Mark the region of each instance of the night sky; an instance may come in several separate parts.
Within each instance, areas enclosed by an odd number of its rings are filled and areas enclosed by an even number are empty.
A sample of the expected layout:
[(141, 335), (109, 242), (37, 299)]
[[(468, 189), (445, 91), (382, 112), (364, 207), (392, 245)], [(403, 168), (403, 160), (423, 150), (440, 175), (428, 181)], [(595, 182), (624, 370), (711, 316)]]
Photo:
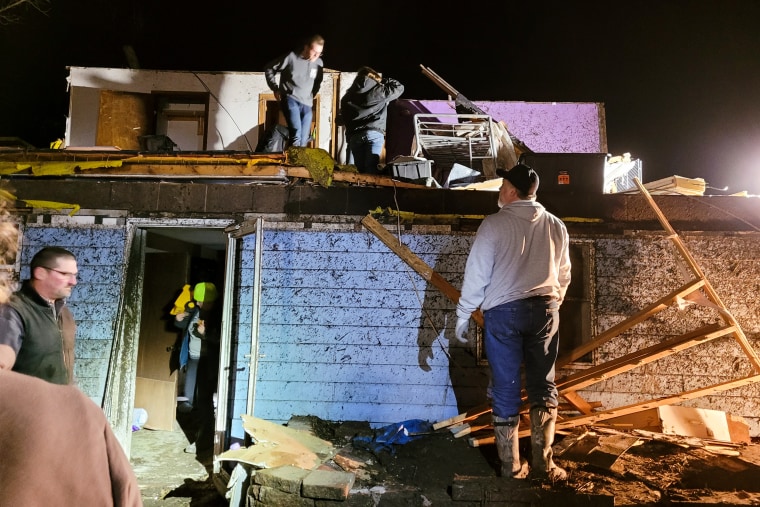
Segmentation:
[(561, 102), (603, 102), (606, 108), (608, 151), (614, 155), (628, 152), (642, 160), (644, 182), (672, 175), (704, 178), (710, 187), (760, 194), (760, 0), (530, 1), (473, 2), (383, 1), (268, 2), (233, 0), (217, 0), (200, 9), (189, 2), (170, 0), (78, 0), (71, 9), (60, 0), (54, 0), (47, 16), (31, 11), (19, 11), (22, 21), (0, 27), (0, 136), (18, 136), (40, 148), (63, 135), (68, 107), (67, 66), (127, 67), (122, 45), (132, 45), (143, 69), (211, 71), (261, 71), (270, 59), (298, 46), (301, 39), (316, 32), (325, 37), (325, 67), (350, 72), (365, 64), (405, 83), (404, 99), (446, 99), (444, 93), (420, 72), (420, 63), (432, 69), (470, 100)]

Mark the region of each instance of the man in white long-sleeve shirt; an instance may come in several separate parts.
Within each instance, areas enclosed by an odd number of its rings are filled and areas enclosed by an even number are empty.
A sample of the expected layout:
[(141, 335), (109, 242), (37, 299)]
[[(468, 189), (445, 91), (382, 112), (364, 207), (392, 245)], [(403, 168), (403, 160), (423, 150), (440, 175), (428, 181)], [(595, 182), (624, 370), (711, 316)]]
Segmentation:
[(504, 179), (498, 197), (499, 211), (485, 218), (478, 230), (466, 265), (463, 285), (457, 308), (456, 337), (463, 341), (473, 311), (480, 308), (485, 316), (484, 342), (492, 376), (492, 408), (497, 450), (502, 463), (501, 473), (503, 477), (526, 478), (529, 466), (520, 460), (518, 435), (519, 411), (521, 404), (521, 363), (525, 363), (526, 388), (530, 407), (532, 458), (531, 476), (555, 481), (567, 479), (567, 473), (552, 460), (552, 446), (557, 415), (558, 395), (555, 383), (555, 364), (558, 353), (559, 309), (570, 281), (569, 238), (565, 225), (535, 200), (540, 178), (533, 169), (523, 164), (518, 164), (510, 170), (499, 169), (496, 173)]

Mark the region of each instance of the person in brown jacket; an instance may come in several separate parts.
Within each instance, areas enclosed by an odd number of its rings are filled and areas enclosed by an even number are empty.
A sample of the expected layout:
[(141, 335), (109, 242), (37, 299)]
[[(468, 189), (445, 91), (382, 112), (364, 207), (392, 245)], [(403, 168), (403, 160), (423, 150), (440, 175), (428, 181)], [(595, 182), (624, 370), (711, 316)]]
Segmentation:
[(0, 504), (14, 506), (52, 505), (63, 507), (100, 506), (139, 507), (143, 505), (137, 479), (119, 442), (116, 438), (101, 408), (74, 386), (53, 384), (34, 377), (0, 368)]

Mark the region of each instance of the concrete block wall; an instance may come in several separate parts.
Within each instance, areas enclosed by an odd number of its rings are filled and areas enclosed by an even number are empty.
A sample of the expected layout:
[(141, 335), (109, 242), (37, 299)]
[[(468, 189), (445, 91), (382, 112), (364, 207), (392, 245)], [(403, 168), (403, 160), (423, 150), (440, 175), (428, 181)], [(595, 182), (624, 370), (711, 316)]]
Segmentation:
[(31, 223), (24, 226), (20, 252), (21, 266), (20, 279), (29, 279), (29, 263), (36, 252), (46, 246), (59, 246), (67, 249), (77, 256), (79, 273), (78, 282), (68, 302), (77, 324), (77, 331), (75, 351), (75, 374), (78, 386), (97, 404), (101, 404), (106, 384), (109, 360), (123, 281), (124, 248), (126, 240), (124, 226), (96, 224), (84, 217), (78, 217), (57, 225)]
[[(672, 242), (661, 235), (646, 235), (639, 237), (622, 237), (595, 240), (597, 334), (609, 328), (691, 280), (696, 278), (682, 261)], [(612, 408), (713, 385), (754, 374), (746, 355), (734, 338), (726, 337), (707, 342), (620, 375), (590, 387), (582, 393), (590, 401), (601, 401), (604, 407)], [(760, 350), (760, 307), (757, 303), (760, 242), (757, 236), (706, 234), (682, 236), (685, 245), (725, 305), (739, 323), (748, 340), (756, 351)], [(721, 320), (717, 309), (696, 305), (689, 305), (683, 309), (673, 306), (659, 313), (609, 342), (598, 351), (597, 362), (604, 362)], [(760, 385), (755, 384), (687, 401), (682, 405), (724, 411), (744, 417), (749, 422), (751, 435), (760, 435)]]

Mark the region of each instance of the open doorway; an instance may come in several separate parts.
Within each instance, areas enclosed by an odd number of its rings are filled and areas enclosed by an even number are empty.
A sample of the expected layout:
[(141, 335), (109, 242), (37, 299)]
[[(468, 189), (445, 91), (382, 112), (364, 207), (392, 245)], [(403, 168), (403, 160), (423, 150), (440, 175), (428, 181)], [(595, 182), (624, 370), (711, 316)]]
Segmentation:
[[(279, 103), (275, 98), (274, 94), (265, 93), (259, 95), (259, 139), (263, 138), (277, 125), (285, 125), (284, 117)], [(311, 140), (307, 143), (307, 147), (314, 148), (319, 146), (320, 102), (320, 97), (318, 94), (314, 99), (312, 110), (313, 114), (309, 133)]]
[[(184, 452), (201, 463), (208, 461), (200, 453), (213, 454), (215, 395), (218, 381), (219, 349), (222, 304), (225, 292), (226, 235), (222, 229), (175, 227), (144, 227), (145, 243), (141, 312), (135, 381), (135, 396), (134, 403), (136, 418), (142, 409), (148, 415), (143, 427), (150, 432), (153, 445), (133, 448), (133, 452), (150, 447), (163, 449), (167, 458)], [(193, 396), (188, 396), (188, 356), (181, 362), (181, 350), (185, 333), (176, 323), (181, 313), (195, 315), (194, 330), (204, 327), (203, 349), (197, 349), (194, 375)], [(149, 458), (160, 470), (162, 455), (155, 453)], [(193, 289), (203, 283), (204, 294), (199, 296)], [(183, 298), (183, 294), (190, 294), (191, 300)], [(133, 454), (133, 459), (141, 460), (141, 456)], [(205, 301), (199, 305), (195, 298)], [(166, 463), (170, 468), (175, 463)]]

